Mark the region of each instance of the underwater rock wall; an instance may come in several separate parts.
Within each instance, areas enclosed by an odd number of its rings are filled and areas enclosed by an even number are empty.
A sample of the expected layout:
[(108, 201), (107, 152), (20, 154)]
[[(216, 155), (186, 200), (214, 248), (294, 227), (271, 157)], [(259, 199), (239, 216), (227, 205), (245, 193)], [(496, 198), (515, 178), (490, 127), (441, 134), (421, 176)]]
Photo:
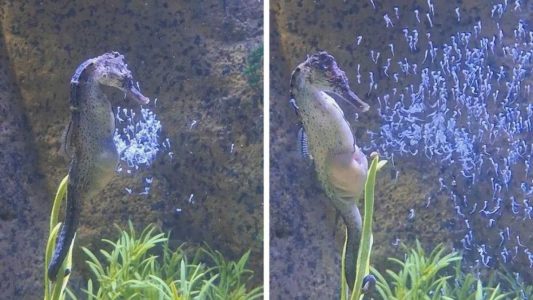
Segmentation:
[[(23, 109), (34, 138), (32, 151), (38, 154), (37, 173), (43, 173), (47, 189), (42, 197), (43, 209), (26, 225), (33, 229), (46, 223), (53, 194), (62, 177), (67, 174), (68, 162), (58, 153), (63, 129), (68, 120), (69, 112), (68, 94), (70, 77), (80, 62), (113, 49), (123, 54), (142, 90), (152, 101), (147, 107), (156, 114), (162, 126), (160, 133), (161, 151), (152, 166), (118, 174), (97, 199), (84, 203), (76, 245), (94, 248), (102, 246), (98, 241), (103, 237), (116, 237), (114, 222), (124, 227), (129, 218), (140, 228), (151, 222), (159, 223), (164, 231), (170, 230), (176, 242), (202, 243), (206, 241), (229, 258), (240, 257), (247, 249), (252, 248), (251, 265), (259, 282), (262, 274), (262, 92), (250, 86), (244, 73), (248, 55), (262, 44), (262, 4), (255, 1), (113, 1), (95, 1), (87, 2), (57, 1), (38, 4), (26, 1), (7, 1), (2, 4), (3, 39), (16, 85), (22, 100), (18, 103)], [(84, 257), (79, 249), (75, 255), (75, 275), (80, 275)], [(40, 241), (31, 247), (35, 256), (41, 258), (45, 244)], [(41, 275), (43, 264), (35, 264), (24, 272)], [(128, 108), (128, 104), (122, 102), (122, 95), (114, 92), (113, 103)], [(45, 228), (33, 232), (42, 241)]]
[(26, 116), (20, 100), (20, 94), (14, 80), (10, 62), (1, 33), (0, 34), (0, 203), (0, 298), (10, 295), (14, 297), (25, 295), (30, 299), (41, 297), (42, 293), (40, 281), (41, 269), (35, 270), (35, 266), (43, 265), (42, 246), (45, 242), (44, 233), (47, 223), (44, 216), (48, 210), (48, 204), (46, 200), (46, 191), (42, 175), (36, 167), (37, 158)]
[[(372, 107), (369, 112), (356, 115), (352, 109), (341, 104), (360, 145), (367, 154), (376, 150), (391, 161), (378, 176), (375, 210), (373, 263), (379, 269), (387, 268), (384, 257), (397, 255), (401, 242), (411, 243), (417, 237), (428, 249), (441, 242), (466, 253), (465, 265), (480, 273), (489, 273), (504, 264), (506, 268), (529, 280), (532, 259), (533, 235), (525, 229), (531, 227), (531, 153), (533, 149), (531, 137), (532, 98), (529, 90), (531, 85), (532, 33), (529, 25), (533, 11), (530, 1), (398, 1), (364, 0), (359, 1), (273, 1), (272, 6), (271, 130), (272, 160), (271, 183), (271, 258), (272, 288), (274, 296), (332, 298), (332, 291), (338, 287), (339, 263), (330, 259), (340, 255), (344, 232), (325, 196), (319, 189), (314, 169), (296, 158), (298, 122), (288, 102), (288, 82), (292, 69), (311, 53), (321, 50), (330, 51), (350, 79), (352, 89)], [(298, 278), (287, 284), (285, 278)]]

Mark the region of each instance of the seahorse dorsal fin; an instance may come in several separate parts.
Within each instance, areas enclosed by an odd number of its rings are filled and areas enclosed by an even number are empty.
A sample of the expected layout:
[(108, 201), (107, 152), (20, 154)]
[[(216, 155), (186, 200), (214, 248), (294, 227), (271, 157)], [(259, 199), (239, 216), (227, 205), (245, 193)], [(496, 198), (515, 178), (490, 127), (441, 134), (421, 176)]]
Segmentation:
[(71, 141), (72, 129), (72, 120), (69, 120), (69, 121), (63, 132), (62, 136), (62, 140), (60, 148), (60, 154), (64, 156), (65, 158), (69, 159), (72, 157), (73, 149)]

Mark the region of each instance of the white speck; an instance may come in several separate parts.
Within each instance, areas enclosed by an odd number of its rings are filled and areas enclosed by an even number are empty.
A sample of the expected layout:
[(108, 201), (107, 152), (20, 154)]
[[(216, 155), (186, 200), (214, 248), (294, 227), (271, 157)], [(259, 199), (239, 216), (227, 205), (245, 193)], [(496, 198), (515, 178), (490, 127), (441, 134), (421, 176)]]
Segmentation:
[(392, 22), (392, 21), (388, 15), (389, 14), (385, 14), (383, 17), (385, 21), (387, 29), (389, 26), (392, 27), (394, 26)]
[(434, 17), (435, 12), (434, 11), (434, 6), (431, 2), (431, 0), (427, 0), (427, 3), (428, 7)]
[(194, 204), (194, 199), (193, 201), (194, 194), (190, 194), (190, 196), (188, 200), (188, 203), (193, 204)]
[(128, 194), (131, 194), (132, 193), (132, 189), (128, 188), (125, 188), (126, 192), (128, 192)]
[(429, 13), (427, 13), (426, 16), (429, 22), (431, 28), (432, 26), (433, 28), (433, 24)]
[(176, 208), (175, 211), (177, 213), (181, 213), (182, 211), (182, 209), (180, 208)]
[(517, 0), (515, 1), (515, 5), (514, 9), (515, 11), (518, 10), (522, 10), (520, 9), (521, 5), (521, 4), (519, 0)]
[(190, 125), (190, 128), (188, 129), (192, 129), (194, 125), (195, 126), (197, 123), (196, 119), (195, 121), (194, 119)]
[[(139, 121), (134, 120), (135, 115), (133, 111), (125, 108), (121, 110), (119, 109), (116, 115), (120, 126), (115, 130), (114, 137), (114, 141), (121, 159), (127, 163), (127, 169), (133, 168), (138, 169), (139, 165), (144, 166), (149, 166), (155, 158), (156, 154), (160, 151), (159, 135), (161, 129), (161, 125), (160, 121), (156, 119), (155, 113), (147, 109), (141, 109), (141, 115)], [(131, 174), (131, 169), (126, 173)]]
[(414, 219), (415, 217), (415, 210), (411, 208), (409, 211), (408, 220), (410, 220), (410, 221)]
[(150, 189), (149, 187), (145, 187), (143, 192), (139, 193), (139, 195), (148, 195), (150, 190)]
[(234, 143), (232, 143), (230, 149), (230, 153), (233, 153), (234, 149)]
[(360, 45), (361, 42), (363, 37), (361, 36), (357, 36), (356, 40), (356, 44), (359, 45)]

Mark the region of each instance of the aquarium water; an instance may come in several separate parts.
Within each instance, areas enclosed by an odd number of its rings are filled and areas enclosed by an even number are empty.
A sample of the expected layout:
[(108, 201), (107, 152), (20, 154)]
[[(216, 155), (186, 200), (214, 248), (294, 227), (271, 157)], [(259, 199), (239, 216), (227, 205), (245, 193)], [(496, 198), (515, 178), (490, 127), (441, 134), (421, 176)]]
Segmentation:
[[(359, 64), (355, 70), (360, 92), (367, 92), (375, 100), (374, 107), (379, 113), (379, 126), (367, 130), (366, 151), (377, 151), (394, 166), (409, 158), (440, 171), (438, 180), (431, 182), (433, 195), (444, 195), (455, 214), (457, 224), (462, 228), (462, 233), (454, 244), (455, 249), (464, 251), (472, 267), (492, 269), (501, 263), (522, 274), (533, 271), (533, 237), (531, 231), (533, 224), (533, 102), (531, 70), (533, 59), (533, 32), (531, 28), (531, 4), (524, 1), (489, 1), (487, 10), (479, 12), (482, 17), (466, 22), (461, 4), (453, 9), (453, 18), (436, 10), (435, 0), (428, 0), (425, 4), (404, 12), (397, 7), (384, 11), (372, 1), (371, 9), (383, 16), (380, 30), (392, 31), (403, 37), (379, 49), (368, 50), (358, 46), (365, 36), (355, 35), (354, 42), (357, 51), (367, 51), (372, 67), (364, 71)], [(450, 26), (463, 29), (451, 34), (445, 42), (437, 42), (432, 35), (436, 25), (451, 22)], [(436, 200), (429, 194), (426, 199), (419, 199), (423, 209), (432, 209)]]

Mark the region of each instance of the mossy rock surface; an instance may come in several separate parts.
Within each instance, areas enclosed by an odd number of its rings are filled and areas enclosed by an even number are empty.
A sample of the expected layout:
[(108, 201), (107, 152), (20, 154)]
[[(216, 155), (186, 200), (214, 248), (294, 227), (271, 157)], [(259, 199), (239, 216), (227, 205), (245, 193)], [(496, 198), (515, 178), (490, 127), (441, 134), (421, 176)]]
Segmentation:
[[(256, 280), (262, 280), (262, 126), (263, 110), (262, 99), (249, 85), (244, 73), (247, 55), (262, 43), (262, 3), (255, 1), (96, 1), (86, 2), (56, 1), (39, 4), (29, 1), (4, 1), (0, 6), (0, 50), (1, 82), (11, 82), (11, 87), (2, 87), (0, 105), (9, 109), (14, 124), (1, 124), (14, 132), (2, 141), (26, 168), (12, 171), (27, 195), (16, 196), (29, 202), (26, 213), (12, 213), (25, 203), (12, 201), (2, 212), (15, 217), (0, 221), (0, 226), (17, 233), (0, 235), (0, 265), (8, 267), (0, 272), (0, 298), (11, 299), (25, 295), (24, 299), (40, 299), (42, 292), (42, 258), (48, 217), (53, 195), (60, 180), (67, 173), (68, 163), (58, 152), (64, 127), (69, 115), (68, 95), (70, 78), (76, 67), (86, 59), (113, 50), (123, 53), (135, 79), (140, 83), (143, 93), (152, 99), (158, 98), (157, 106), (147, 105), (159, 115), (163, 128), (163, 136), (169, 138), (174, 156), (161, 155), (151, 168), (139, 171), (130, 176), (119, 173), (99, 196), (84, 204), (76, 245), (92, 245), (104, 237), (114, 238), (113, 222), (124, 226), (129, 218), (139, 227), (154, 222), (173, 234), (171, 238), (181, 242), (200, 243), (206, 241), (229, 258), (237, 258), (251, 248), (250, 267), (257, 273)], [(78, 275), (84, 258), (78, 248), (75, 253), (73, 283)], [(154, 178), (149, 196), (137, 195), (143, 190), (142, 179), (147, 176)], [(23, 132), (23, 146), (9, 145), (10, 139), (19, 138)], [(115, 93), (112, 102), (121, 104), (122, 96)], [(12, 194), (0, 195), (1, 203)], [(131, 196), (124, 188), (133, 188)], [(194, 203), (187, 202), (194, 193)], [(12, 251), (19, 251), (13, 260)], [(2, 159), (0, 166), (7, 166)]]

